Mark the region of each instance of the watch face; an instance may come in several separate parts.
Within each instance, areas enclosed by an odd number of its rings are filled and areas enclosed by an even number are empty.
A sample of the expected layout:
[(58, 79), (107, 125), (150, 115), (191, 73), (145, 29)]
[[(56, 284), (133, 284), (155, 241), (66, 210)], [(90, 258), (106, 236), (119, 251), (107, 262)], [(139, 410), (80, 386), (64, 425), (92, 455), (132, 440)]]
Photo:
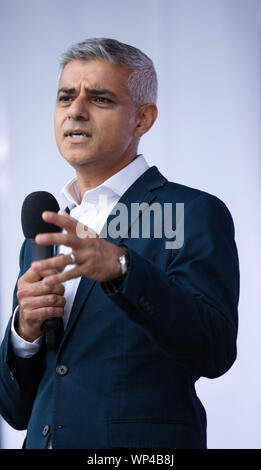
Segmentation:
[(119, 260), (121, 265), (121, 269), (122, 275), (126, 274), (128, 268), (129, 262), (129, 260), (127, 252), (125, 253), (119, 257)]

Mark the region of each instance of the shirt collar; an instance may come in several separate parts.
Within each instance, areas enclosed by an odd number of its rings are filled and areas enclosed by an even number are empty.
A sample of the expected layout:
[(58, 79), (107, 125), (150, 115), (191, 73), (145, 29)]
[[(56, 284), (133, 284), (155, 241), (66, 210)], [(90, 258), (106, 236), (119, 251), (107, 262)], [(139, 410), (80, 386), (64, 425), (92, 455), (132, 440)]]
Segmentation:
[[(95, 188), (88, 190), (84, 193), (83, 200), (85, 202), (90, 200), (97, 199), (101, 193), (108, 195), (117, 196), (119, 199), (133, 183), (149, 168), (149, 166), (144, 156), (140, 154), (135, 157), (129, 164), (106, 180)], [(75, 206), (80, 204), (80, 193), (77, 180), (77, 176), (71, 180), (63, 187), (62, 192), (67, 201), (70, 211)]]

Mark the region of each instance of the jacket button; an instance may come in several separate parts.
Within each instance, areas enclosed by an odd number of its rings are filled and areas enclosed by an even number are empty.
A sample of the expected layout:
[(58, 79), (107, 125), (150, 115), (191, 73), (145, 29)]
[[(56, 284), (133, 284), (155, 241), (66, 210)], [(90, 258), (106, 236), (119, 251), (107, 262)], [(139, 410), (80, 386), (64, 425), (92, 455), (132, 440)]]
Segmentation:
[(65, 376), (68, 372), (69, 370), (68, 366), (64, 365), (59, 365), (56, 367), (56, 371), (57, 375), (61, 376)]
[(47, 424), (45, 425), (44, 425), (42, 430), (42, 434), (44, 437), (48, 435), (46, 434), (48, 434), (50, 430), (50, 426)]
[(140, 305), (143, 311), (148, 314), (151, 315), (154, 313), (154, 309), (153, 305), (150, 304), (144, 297), (140, 297), (139, 302)]

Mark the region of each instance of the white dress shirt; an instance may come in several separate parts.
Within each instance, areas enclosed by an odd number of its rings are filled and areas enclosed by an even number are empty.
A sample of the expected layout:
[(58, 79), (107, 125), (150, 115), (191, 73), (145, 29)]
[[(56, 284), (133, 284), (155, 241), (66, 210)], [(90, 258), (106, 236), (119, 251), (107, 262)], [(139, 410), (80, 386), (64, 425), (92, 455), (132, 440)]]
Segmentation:
[[(86, 191), (81, 202), (77, 178), (75, 178), (64, 186), (62, 193), (67, 200), (70, 211), (70, 215), (92, 229), (99, 234), (109, 214), (114, 206), (126, 191), (149, 167), (149, 166), (143, 155), (138, 155), (134, 160), (125, 167), (95, 188)], [(35, 354), (40, 348), (42, 340), (42, 336), (38, 338), (33, 342), (29, 342), (21, 338), (17, 333), (14, 327), (14, 320), (19, 307), (17, 307), (13, 317), (11, 332), (11, 342), (13, 350), (16, 355), (24, 358), (28, 358)], [(77, 289), (80, 281), (80, 277), (63, 282), (65, 289), (64, 296), (66, 300), (63, 319), (64, 329), (66, 328)], [(57, 249), (58, 254), (66, 254), (71, 252), (71, 248), (61, 245)], [(72, 269), (73, 266), (69, 265), (65, 269)]]

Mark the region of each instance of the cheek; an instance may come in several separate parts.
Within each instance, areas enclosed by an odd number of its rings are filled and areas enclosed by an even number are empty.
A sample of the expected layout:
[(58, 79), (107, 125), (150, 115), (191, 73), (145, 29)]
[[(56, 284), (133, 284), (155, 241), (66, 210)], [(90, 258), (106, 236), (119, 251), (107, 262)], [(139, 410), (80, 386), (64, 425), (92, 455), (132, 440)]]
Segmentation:
[(102, 138), (102, 140), (106, 140), (117, 145), (117, 143), (120, 143), (121, 141), (125, 141), (132, 137), (135, 119), (131, 118), (126, 119), (126, 114), (108, 119), (103, 125), (100, 129), (100, 135)]
[(121, 148), (126, 141), (126, 136), (123, 130), (110, 125), (105, 129), (103, 129), (102, 134), (100, 134), (99, 138), (99, 142), (101, 149), (107, 149), (107, 151), (116, 152)]

